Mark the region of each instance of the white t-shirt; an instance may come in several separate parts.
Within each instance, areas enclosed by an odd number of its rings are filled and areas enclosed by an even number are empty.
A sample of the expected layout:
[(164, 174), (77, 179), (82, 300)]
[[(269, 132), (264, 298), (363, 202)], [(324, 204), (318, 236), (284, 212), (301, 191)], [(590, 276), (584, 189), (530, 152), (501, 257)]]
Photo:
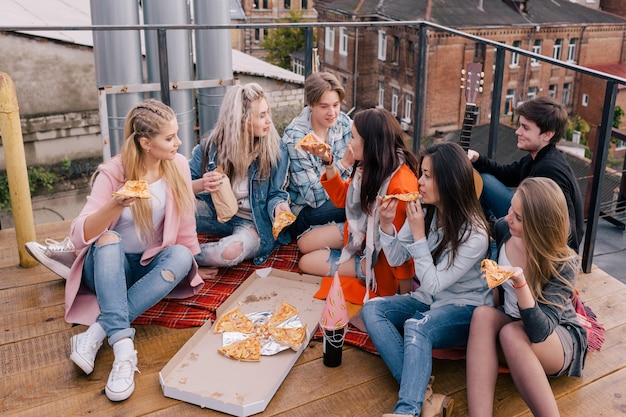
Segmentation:
[[(512, 284), (512, 280), (508, 280), (501, 284), (505, 293), (504, 298), (504, 303), (503, 307), (506, 314), (512, 317), (516, 318), (520, 318), (519, 308), (518, 308), (516, 292)], [(498, 264), (501, 265), (512, 266), (506, 254), (506, 248), (504, 244), (500, 251), (498, 260)]]
[(122, 239), (125, 253), (142, 253), (163, 237), (163, 226), (165, 214), (165, 205), (167, 192), (166, 183), (162, 178), (148, 185), (151, 194), (152, 216), (155, 232), (153, 241), (143, 243), (140, 239), (136, 229), (133, 216), (130, 207), (124, 208), (118, 222), (113, 230), (119, 233)]

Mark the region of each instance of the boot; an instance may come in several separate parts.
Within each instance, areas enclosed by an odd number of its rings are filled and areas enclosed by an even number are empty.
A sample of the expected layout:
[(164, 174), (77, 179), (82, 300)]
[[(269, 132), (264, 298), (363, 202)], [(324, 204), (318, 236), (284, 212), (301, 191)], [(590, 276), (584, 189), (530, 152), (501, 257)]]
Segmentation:
[(441, 394), (433, 393), (431, 397), (427, 399), (423, 402), (420, 417), (450, 417), (453, 409), (454, 399), (451, 397)]
[[(433, 396), (432, 384), (434, 383), (434, 379), (435, 379), (434, 375), (431, 375), (426, 390), (424, 398), (424, 402), (425, 402)], [(412, 416), (403, 414), (385, 413), (387, 414), (383, 414), (383, 417), (414, 417)]]

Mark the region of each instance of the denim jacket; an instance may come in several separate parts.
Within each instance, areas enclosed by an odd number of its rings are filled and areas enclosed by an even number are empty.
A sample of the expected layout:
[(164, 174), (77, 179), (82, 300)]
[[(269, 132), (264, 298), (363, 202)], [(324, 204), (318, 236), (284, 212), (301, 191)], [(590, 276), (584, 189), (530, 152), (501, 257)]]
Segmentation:
[[(278, 240), (274, 240), (272, 233), (272, 226), (274, 218), (274, 208), (281, 202), (289, 202), (289, 196), (286, 190), (289, 159), (285, 148), (281, 145), (280, 157), (273, 167), (271, 177), (260, 180), (259, 176), (257, 159), (251, 164), (248, 171), (250, 198), (253, 220), (260, 238), (260, 249), (253, 262), (257, 265), (265, 263), (272, 250), (279, 245), (290, 243), (290, 235), (284, 231), (279, 235)], [(206, 169), (202, 166), (203, 154), (208, 138), (204, 138), (192, 151), (192, 156), (189, 162), (192, 180), (201, 178)], [(212, 161), (219, 165), (216, 148), (213, 144), (208, 151), (208, 161)], [(208, 204), (214, 205), (209, 193), (196, 194), (196, 198), (203, 198)]]

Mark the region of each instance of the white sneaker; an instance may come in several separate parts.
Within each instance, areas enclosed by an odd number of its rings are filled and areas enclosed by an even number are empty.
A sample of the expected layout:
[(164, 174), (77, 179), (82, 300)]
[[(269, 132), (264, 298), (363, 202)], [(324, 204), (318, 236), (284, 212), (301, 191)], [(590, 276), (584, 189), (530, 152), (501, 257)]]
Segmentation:
[(113, 366), (106, 385), (105, 392), (110, 401), (122, 401), (127, 399), (133, 392), (135, 387), (134, 378), (134, 373), (139, 371), (137, 367), (137, 351), (133, 351), (132, 354), (120, 358), (116, 357), (114, 361)]
[(63, 241), (59, 242), (49, 238), (45, 240), (45, 245), (32, 241), (25, 244), (26, 249), (32, 257), (36, 259), (42, 264), (61, 277), (67, 279), (69, 275), (70, 269), (76, 257), (75, 252), (75, 247), (68, 236)]
[(71, 337), (71, 350), (70, 359), (87, 374), (89, 374), (93, 371), (94, 367), (95, 358), (98, 351), (103, 344), (103, 340), (98, 338), (91, 332), (89, 330)]

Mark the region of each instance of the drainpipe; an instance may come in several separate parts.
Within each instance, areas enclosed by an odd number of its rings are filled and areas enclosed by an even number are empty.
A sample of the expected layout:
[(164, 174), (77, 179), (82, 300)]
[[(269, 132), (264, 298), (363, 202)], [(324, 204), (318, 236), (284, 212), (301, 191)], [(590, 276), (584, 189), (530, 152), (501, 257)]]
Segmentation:
[(25, 243), (36, 239), (35, 229), (27, 170), (19, 113), (19, 108), (14, 84), (10, 76), (4, 72), (0, 72), (0, 131), (2, 135), (10, 196), (16, 232), (17, 246), (21, 267), (32, 267), (37, 265), (37, 261), (29, 256), (25, 248)]

